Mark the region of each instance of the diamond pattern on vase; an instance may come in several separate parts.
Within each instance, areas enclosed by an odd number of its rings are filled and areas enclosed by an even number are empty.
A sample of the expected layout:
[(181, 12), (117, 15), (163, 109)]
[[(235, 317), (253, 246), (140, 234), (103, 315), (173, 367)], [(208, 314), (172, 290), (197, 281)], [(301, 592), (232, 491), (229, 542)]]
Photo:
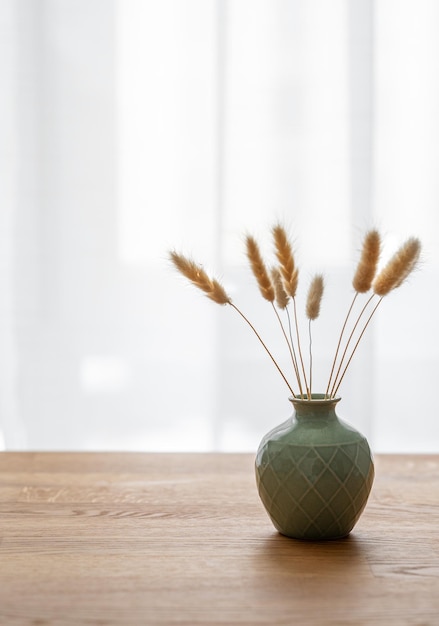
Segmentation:
[(373, 482), (374, 470), (369, 448), (366, 440), (360, 436), (358, 440), (351, 443), (302, 446), (274, 440), (266, 440), (258, 453), (257, 479), (260, 496), (276, 528), (283, 534), (294, 537), (309, 539), (320, 539), (342, 537), (349, 534), (364, 508)]

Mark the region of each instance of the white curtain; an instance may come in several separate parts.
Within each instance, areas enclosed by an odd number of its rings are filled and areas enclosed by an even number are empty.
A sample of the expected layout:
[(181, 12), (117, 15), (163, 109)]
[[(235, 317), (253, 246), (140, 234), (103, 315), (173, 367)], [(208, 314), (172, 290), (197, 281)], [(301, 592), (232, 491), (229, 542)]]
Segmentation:
[(324, 390), (340, 328), (352, 295), (351, 279), (365, 230), (378, 226), (384, 237), (386, 259), (407, 236), (420, 236), (424, 251), (421, 271), (381, 304), (341, 388), (340, 416), (364, 432), (376, 451), (439, 451), (439, 427), (433, 395), (439, 372), (438, 320), (439, 223), (439, 3), (432, 0), (204, 0), (4, 0), (0, 5), (0, 123), (2, 131), (0, 189), (0, 443), (7, 449), (255, 450), (263, 434), (291, 414), (288, 389), (248, 327), (232, 309), (210, 303), (171, 269), (167, 255), (171, 247), (193, 256), (219, 277), (287, 370), (289, 362), (272, 309), (260, 297), (243, 254), (243, 233), (256, 234), (268, 259), (271, 252), (270, 226), (281, 219), (291, 231), (300, 268), (299, 303), (315, 270), (325, 273), (326, 289), (321, 315), (314, 327), (314, 385)]

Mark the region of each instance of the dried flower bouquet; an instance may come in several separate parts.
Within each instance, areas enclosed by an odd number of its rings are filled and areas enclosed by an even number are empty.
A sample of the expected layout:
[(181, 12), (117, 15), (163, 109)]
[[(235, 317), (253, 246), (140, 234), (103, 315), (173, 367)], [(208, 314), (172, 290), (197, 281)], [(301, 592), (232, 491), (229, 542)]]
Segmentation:
[[(292, 246), (285, 228), (279, 223), (272, 228), (272, 236), (277, 264), (269, 270), (262, 257), (258, 243), (250, 234), (246, 238), (246, 254), (262, 297), (271, 304), (286, 342), (294, 370), (295, 384), (289, 381), (258, 332), (245, 314), (238, 308), (219, 281), (209, 276), (201, 265), (174, 251), (170, 252), (170, 258), (176, 268), (209, 298), (218, 304), (231, 306), (250, 327), (267, 353), (282, 377), (293, 397), (312, 398), (312, 347), (311, 333), (312, 323), (319, 315), (324, 289), (324, 279), (320, 273), (313, 277), (308, 289), (305, 311), (308, 322), (309, 351), (308, 368), (305, 367), (296, 301), (299, 271), (296, 265)], [(378, 273), (381, 249), (381, 238), (379, 232), (374, 229), (367, 232), (363, 241), (361, 255), (352, 280), (354, 295), (341, 329), (324, 397), (334, 398), (337, 392), (367, 327), (381, 302), (390, 292), (402, 285), (419, 263), (421, 245), (419, 239), (411, 237), (401, 246)], [(353, 323), (349, 333), (348, 326), (358, 295), (371, 293)], [(286, 314), (283, 322), (280, 312)], [(292, 304), (292, 317), (289, 311)]]

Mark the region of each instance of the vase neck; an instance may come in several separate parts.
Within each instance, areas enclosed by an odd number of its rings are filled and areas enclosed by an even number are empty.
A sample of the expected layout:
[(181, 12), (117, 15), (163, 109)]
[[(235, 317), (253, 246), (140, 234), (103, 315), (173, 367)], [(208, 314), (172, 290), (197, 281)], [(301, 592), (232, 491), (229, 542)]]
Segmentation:
[(337, 419), (336, 410), (336, 406), (340, 399), (339, 397), (335, 398), (328, 398), (323, 394), (312, 394), (311, 400), (304, 397), (294, 397), (290, 398), (295, 410), (295, 415), (298, 420), (305, 419)]

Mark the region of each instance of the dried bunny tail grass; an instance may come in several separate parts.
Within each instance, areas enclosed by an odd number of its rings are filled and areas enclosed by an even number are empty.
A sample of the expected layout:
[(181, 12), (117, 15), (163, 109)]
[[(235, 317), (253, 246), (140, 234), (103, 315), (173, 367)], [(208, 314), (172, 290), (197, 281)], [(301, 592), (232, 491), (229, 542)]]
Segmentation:
[(204, 269), (193, 261), (182, 255), (174, 251), (170, 252), (170, 259), (179, 271), (199, 288), (206, 292), (211, 290), (211, 281)]
[(411, 249), (411, 258), (408, 259), (405, 267), (405, 271), (401, 272), (401, 276), (397, 282), (394, 286), (394, 288), (400, 287), (403, 283), (413, 271), (417, 268), (419, 261), (421, 253), (421, 244), (418, 238), (410, 238), (406, 243)]
[(261, 293), (264, 298), (270, 302), (275, 301), (275, 291), (269, 275), (261, 255), (259, 247), (254, 237), (247, 235), (246, 240), (247, 256), (249, 260), (252, 271), (257, 281)]
[(276, 256), (279, 262), (281, 275), (284, 282), (284, 286), (285, 290), (290, 297), (294, 298), (296, 294), (298, 282), (298, 271), (295, 265), (294, 257), (291, 244), (290, 243), (285, 228), (279, 224), (277, 224), (272, 228), (272, 232), (275, 244)]
[(174, 251), (170, 252), (170, 258), (177, 270), (181, 273), (206, 294), (208, 298), (219, 304), (231, 304), (231, 299), (222, 286), (216, 279), (210, 279), (209, 277), (202, 267), (184, 256)]
[(379, 296), (383, 297), (393, 290), (401, 285), (415, 268), (419, 260), (421, 249), (421, 244), (419, 239), (412, 237), (407, 240), (396, 252), (376, 278), (373, 284), (374, 293)]
[(211, 282), (212, 286), (211, 294), (208, 294), (208, 297), (218, 304), (231, 304), (231, 299), (226, 292), (223, 286), (214, 277)]
[(284, 288), (281, 274), (279, 269), (275, 267), (271, 269), (271, 277), (275, 292), (276, 303), (278, 308), (282, 309), (286, 308), (289, 302), (289, 297)]
[(372, 230), (367, 232), (364, 238), (361, 256), (352, 283), (354, 288), (357, 293), (365, 293), (370, 290), (374, 278), (376, 273), (380, 255), (381, 245), (381, 240), (380, 235), (377, 230)]
[(306, 314), (309, 320), (315, 320), (319, 315), (320, 311), (320, 307), (324, 289), (324, 280), (322, 274), (317, 274), (311, 282), (308, 293), (306, 307)]

